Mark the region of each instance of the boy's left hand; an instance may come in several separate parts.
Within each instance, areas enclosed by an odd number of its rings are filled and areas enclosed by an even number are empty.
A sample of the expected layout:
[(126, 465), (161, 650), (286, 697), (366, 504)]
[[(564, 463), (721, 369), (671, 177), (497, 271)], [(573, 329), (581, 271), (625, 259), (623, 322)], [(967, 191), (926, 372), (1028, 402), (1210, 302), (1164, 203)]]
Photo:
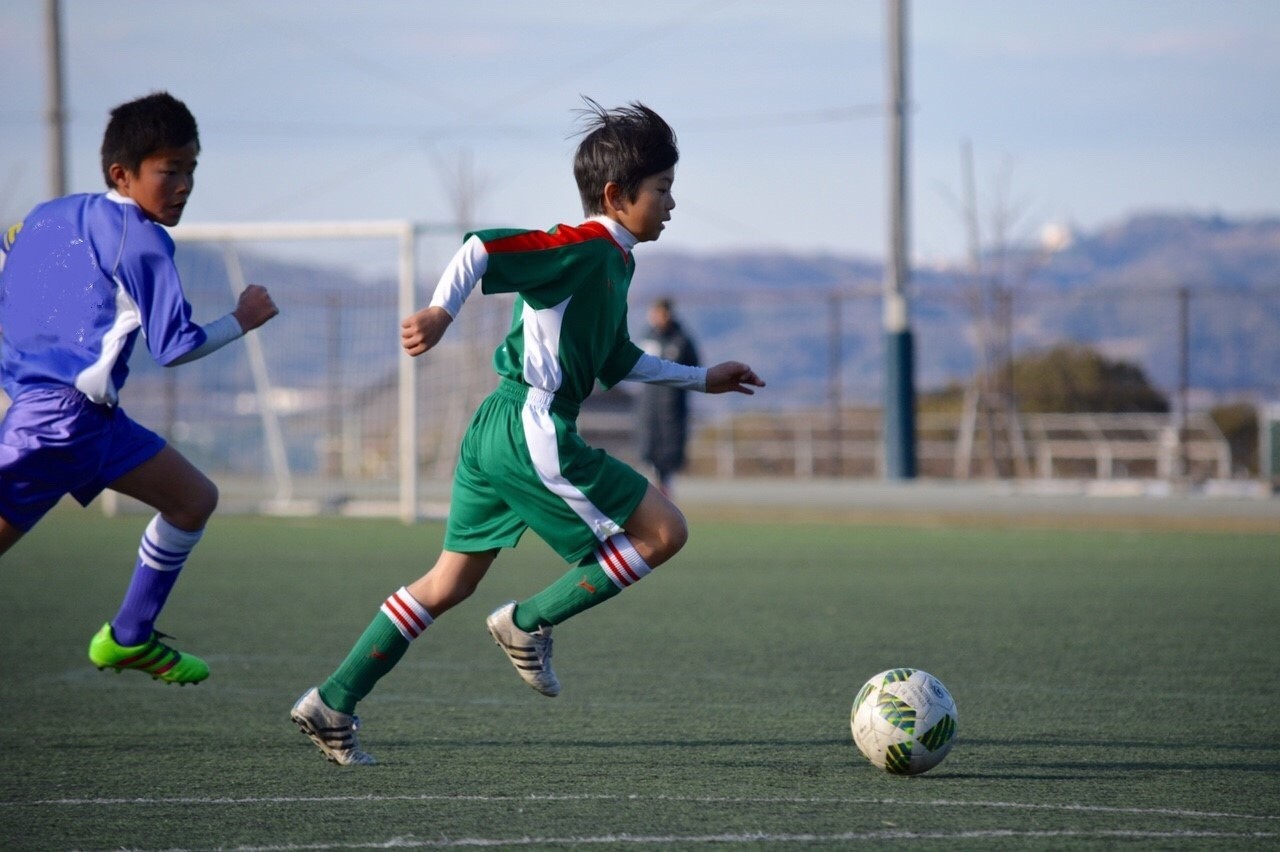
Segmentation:
[(751, 386), (764, 388), (765, 382), (747, 365), (741, 362), (731, 361), (718, 364), (708, 369), (706, 380), (706, 393), (715, 394), (734, 392), (750, 395), (755, 394)]

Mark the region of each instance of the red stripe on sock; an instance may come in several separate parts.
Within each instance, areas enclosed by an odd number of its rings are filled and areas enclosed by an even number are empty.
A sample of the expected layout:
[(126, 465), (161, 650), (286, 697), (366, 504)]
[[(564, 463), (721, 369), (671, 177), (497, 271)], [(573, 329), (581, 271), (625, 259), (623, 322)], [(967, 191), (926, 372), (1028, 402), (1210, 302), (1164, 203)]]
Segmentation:
[(392, 595), (400, 605), (404, 607), (405, 611), (417, 626), (420, 633), (428, 625), (418, 613), (416, 601), (408, 600), (409, 596), (405, 593), (403, 598), (400, 591)]
[(618, 579), (623, 586), (629, 586), (640, 579), (639, 575), (633, 570), (612, 540), (607, 540), (602, 543), (599, 553), (602, 563), (610, 573)]
[(596, 557), (598, 562), (606, 573), (617, 586), (624, 587), (629, 584), (624, 577), (620, 575), (617, 569), (612, 563), (612, 559), (611, 555), (602, 543), (600, 548), (596, 551)]
[(415, 638), (425, 629), (426, 625), (419, 617), (412, 608), (400, 599), (398, 591), (386, 600), (386, 605), (389, 612), (402, 627)]
[(621, 563), (623, 571), (630, 577), (630, 582), (635, 582), (641, 579), (641, 575), (631, 566), (625, 556), (617, 546), (611, 540), (606, 542), (610, 547), (614, 548), (616, 554)]
[(384, 610), (393, 620), (401, 632), (407, 635), (410, 639), (415, 638), (418, 634), (400, 611), (388, 602)]

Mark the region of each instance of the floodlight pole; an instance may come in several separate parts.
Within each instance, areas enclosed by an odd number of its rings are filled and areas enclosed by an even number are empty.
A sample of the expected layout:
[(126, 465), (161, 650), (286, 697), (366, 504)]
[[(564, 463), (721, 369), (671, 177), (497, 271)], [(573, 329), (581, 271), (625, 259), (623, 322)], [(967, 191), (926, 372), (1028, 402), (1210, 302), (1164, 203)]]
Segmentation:
[(906, 32), (907, 0), (887, 0), (890, 97), (889, 145), (890, 155), (890, 237), (884, 284), (883, 318), (885, 334), (885, 396), (883, 438), (884, 446), (884, 476), (888, 479), (913, 479), (916, 475), (914, 356), (906, 290), (909, 280), (907, 178), (907, 81)]
[(60, 197), (66, 194), (65, 123), (64, 89), (62, 71), (62, 45), (59, 0), (45, 0), (46, 63), (47, 67), (46, 108), (46, 117), (48, 132), (49, 174), (49, 197)]

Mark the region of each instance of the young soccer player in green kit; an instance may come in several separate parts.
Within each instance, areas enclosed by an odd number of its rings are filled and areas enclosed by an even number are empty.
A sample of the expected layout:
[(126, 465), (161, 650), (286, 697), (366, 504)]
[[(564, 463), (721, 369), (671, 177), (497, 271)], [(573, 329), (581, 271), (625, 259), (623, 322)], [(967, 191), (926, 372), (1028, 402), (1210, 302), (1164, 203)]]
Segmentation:
[(526, 683), (545, 696), (557, 696), (561, 686), (551, 666), (551, 627), (610, 598), (676, 555), (689, 535), (683, 513), (639, 472), (584, 442), (576, 428), (577, 410), (598, 382), (606, 388), (626, 379), (713, 393), (751, 393), (765, 384), (748, 365), (730, 360), (709, 368), (689, 367), (648, 355), (630, 340), (627, 327), (627, 293), (634, 269), (633, 246), (659, 237), (675, 206), (671, 190), (679, 155), (674, 132), (658, 114), (640, 102), (608, 111), (588, 99), (587, 124), (573, 163), (587, 222), (575, 227), (560, 225), (549, 230), (490, 229), (469, 234), (441, 277), (430, 305), (402, 321), (401, 343), (410, 356), (424, 355), (438, 343), (477, 283), (485, 294), (515, 293), (513, 325), (493, 357), (500, 384), (478, 408), (464, 437), (455, 474), (443, 552), (428, 573), (389, 596), (339, 667), (323, 683), (308, 690), (294, 705), (290, 717), (331, 761), (345, 765), (376, 763), (358, 744), (356, 706), (433, 621), (472, 595), (502, 548), (514, 547), (526, 529), (532, 529), (575, 568), (528, 600), (506, 603), (487, 616), (487, 629)]

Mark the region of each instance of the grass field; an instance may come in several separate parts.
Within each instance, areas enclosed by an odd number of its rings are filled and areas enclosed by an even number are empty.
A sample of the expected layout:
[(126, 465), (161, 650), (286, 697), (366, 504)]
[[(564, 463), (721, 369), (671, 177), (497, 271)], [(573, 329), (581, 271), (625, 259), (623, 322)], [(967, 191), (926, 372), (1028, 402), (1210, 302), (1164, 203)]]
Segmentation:
[[(565, 692), (549, 701), (522, 684), (482, 627), (490, 607), (535, 591), (562, 571), (560, 561), (533, 536), (501, 558), (476, 596), (434, 625), (361, 708), (363, 745), (382, 761), (369, 769), (331, 766), (287, 720), (292, 701), (335, 666), (386, 596), (434, 561), (442, 526), (359, 520), (216, 518), (158, 625), (212, 664), (213, 677), (199, 687), (165, 687), (137, 674), (99, 673), (84, 657), (88, 639), (118, 605), (145, 517), (105, 518), (93, 511), (61, 508), (7, 556), (0, 568), (0, 703), (4, 717), (0, 789), (0, 849), (328, 849), (455, 846), (555, 848), (617, 844), (655, 848), (838, 847), (887, 843), (938, 848), (1277, 848), (1280, 838), (1280, 535), (1188, 532), (774, 523), (693, 518), (692, 542), (676, 560), (615, 600), (557, 628), (556, 664)], [(940, 768), (913, 779), (885, 775), (863, 760), (849, 739), (848, 712), (857, 688), (872, 673), (900, 664), (923, 668), (943, 679), (958, 701), (961, 740)]]

